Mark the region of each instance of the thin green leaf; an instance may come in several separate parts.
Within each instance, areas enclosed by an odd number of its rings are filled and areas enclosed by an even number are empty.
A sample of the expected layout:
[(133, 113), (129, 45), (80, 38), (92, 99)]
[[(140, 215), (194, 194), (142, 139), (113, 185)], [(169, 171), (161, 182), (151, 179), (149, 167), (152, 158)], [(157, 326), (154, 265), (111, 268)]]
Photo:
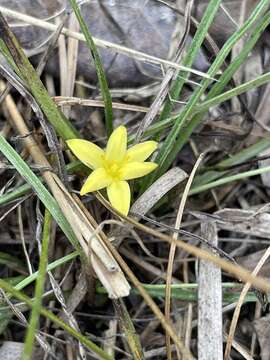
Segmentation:
[[(191, 302), (197, 302), (198, 298), (197, 293), (198, 288), (198, 284), (194, 283), (184, 283), (182, 284), (171, 284), (172, 298), (182, 301)], [(238, 283), (222, 283), (223, 297), (223, 303), (231, 303), (236, 302), (239, 298), (243, 285)], [(157, 298), (165, 298), (165, 284), (143, 284), (145, 289), (152, 297)], [(245, 302), (255, 302), (259, 300), (254, 292), (250, 291), (245, 298)], [(106, 289), (101, 286), (96, 286), (96, 294), (107, 294)], [(139, 295), (137, 289), (133, 288), (132, 287), (131, 292), (133, 294)], [(270, 299), (270, 295), (268, 295), (269, 300)]]
[[(74, 259), (80, 255), (80, 253), (79, 251), (75, 251), (61, 258), (56, 260), (48, 265), (47, 268), (47, 272), (50, 271), (51, 271), (60, 266), (64, 264), (69, 261), (73, 260)], [(30, 284), (37, 279), (39, 272), (37, 271), (27, 277), (18, 283), (14, 288), (17, 290), (21, 290)]]
[(35, 339), (35, 333), (38, 326), (39, 318), (42, 305), (42, 298), (44, 290), (46, 271), (48, 259), (48, 250), (50, 238), (51, 224), (51, 215), (46, 209), (45, 211), (42, 242), (42, 248), (41, 250), (39, 267), (35, 290), (35, 298), (33, 303), (31, 315), (26, 335), (23, 352), (21, 359), (24, 360), (31, 360), (32, 356)]
[[(17, 199), (27, 193), (31, 190), (31, 186), (27, 183), (20, 186), (11, 191), (4, 194), (0, 196), (0, 206), (3, 205), (7, 204)], [(87, 174), (88, 172), (87, 168), (83, 164), (78, 161), (73, 162), (66, 165), (66, 170), (69, 174), (70, 173), (82, 172)], [(37, 177), (42, 181), (44, 180), (40, 177)]]
[(20, 156), (11, 146), (1, 134), (0, 136), (0, 150), (3, 154), (8, 160), (35, 191), (40, 199), (51, 214), (72, 244), (75, 248), (79, 249), (80, 248), (76, 237), (69, 224), (63, 214), (59, 206), (54, 198), (42, 183), (40, 179), (35, 175), (29, 167), (23, 160)]
[[(188, 50), (187, 49), (187, 54), (183, 60), (183, 65), (188, 67), (192, 66), (204, 40), (207, 33), (220, 6), (221, 0), (211, 0), (208, 5), (204, 13), (203, 17), (198, 26), (197, 30), (190, 46)], [(186, 72), (181, 71), (178, 75), (177, 79), (174, 83), (171, 91), (170, 92), (170, 97), (165, 104), (159, 120), (162, 120), (168, 117), (172, 109), (173, 105), (173, 100), (178, 100), (181, 91), (187, 79), (189, 74)]]
[[(195, 108), (204, 92), (209, 85), (210, 81), (207, 79), (203, 79), (200, 86), (193, 93), (187, 104), (181, 113), (176, 119), (173, 127), (162, 146), (156, 160), (160, 165), (157, 171), (153, 176), (158, 176), (165, 172), (173, 161), (177, 155), (177, 154), (183, 145), (183, 140), (182, 136), (183, 132), (183, 126), (192, 115), (194, 112)], [(208, 76), (214, 77), (231, 50), (232, 48), (237, 42), (254, 24), (262, 15), (270, 1), (268, 0), (262, 0), (256, 7), (250, 16), (241, 28), (238, 29), (227, 41), (222, 48), (208, 71)]]
[[(68, 325), (58, 317), (51, 312), (42, 307), (41, 306), (40, 312), (43, 316), (50, 320), (75, 338), (82, 344), (86, 346), (89, 350), (93, 351), (98, 355), (99, 355), (101, 359), (108, 360), (113, 360), (113, 358), (91, 341), (73, 328)], [(0, 278), (0, 288), (9, 293), (13, 296), (19, 300), (25, 302), (31, 309), (33, 306), (33, 301), (29, 297), (17, 290), (5, 281)]]
[[(217, 175), (222, 178), (213, 181), (209, 181), (210, 180), (208, 174), (204, 174), (206, 179), (207, 176), (208, 178), (208, 182), (207, 183), (196, 186), (190, 189), (189, 196), (208, 190), (228, 183), (239, 180), (263, 174), (264, 173), (270, 172), (270, 166), (266, 166), (268, 167), (264, 167), (239, 173), (234, 175), (232, 175), (225, 177), (223, 172), (216, 173), (211, 179), (215, 179)], [(195, 182), (199, 184), (199, 181)]]
[(77, 4), (76, 0), (69, 0), (75, 14), (80, 25), (81, 30), (84, 35), (89, 49), (95, 63), (96, 70), (103, 99), (105, 107), (105, 117), (107, 134), (109, 137), (113, 130), (113, 112), (111, 95), (109, 89), (107, 82), (105, 73), (98, 51), (88, 28), (83, 18), (80, 10)]

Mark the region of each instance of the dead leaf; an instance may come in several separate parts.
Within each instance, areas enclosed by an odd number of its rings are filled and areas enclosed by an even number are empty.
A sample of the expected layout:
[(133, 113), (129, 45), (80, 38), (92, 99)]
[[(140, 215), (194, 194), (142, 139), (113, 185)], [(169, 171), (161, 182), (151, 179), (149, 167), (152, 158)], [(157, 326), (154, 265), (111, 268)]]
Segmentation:
[(162, 197), (174, 187), (185, 179), (187, 175), (183, 170), (178, 167), (175, 167), (168, 171), (151, 185), (133, 204), (130, 211), (135, 213), (139, 215), (145, 215)]

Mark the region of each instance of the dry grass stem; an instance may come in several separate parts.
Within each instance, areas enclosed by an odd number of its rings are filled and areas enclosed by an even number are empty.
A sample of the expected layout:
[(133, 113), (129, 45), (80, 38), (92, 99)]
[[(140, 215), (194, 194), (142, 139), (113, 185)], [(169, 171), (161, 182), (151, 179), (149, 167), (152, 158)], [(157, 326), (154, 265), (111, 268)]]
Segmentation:
[[(203, 260), (201, 260), (199, 264), (198, 293), (198, 357), (202, 360), (207, 360), (211, 358), (216, 359), (222, 359), (223, 355), (223, 342), (222, 319), (222, 297), (221, 274), (221, 269), (213, 264)], [(206, 238), (213, 245), (217, 246), (218, 244), (217, 228), (215, 222), (202, 222), (201, 229), (202, 236)], [(205, 244), (201, 246), (205, 249)]]
[[(224, 360), (229, 360), (230, 356), (231, 348), (234, 337), (235, 332), (241, 309), (242, 306), (247, 293), (252, 285), (250, 282), (247, 282), (242, 290), (238, 300), (237, 305), (234, 311), (233, 316), (231, 323), (227, 340), (226, 348), (225, 349)], [(268, 247), (255, 268), (252, 273), (252, 275), (257, 275), (264, 264), (266, 262), (270, 255), (270, 247)]]
[[(104, 108), (104, 101), (102, 100), (90, 99), (84, 99), (75, 97), (61, 96), (55, 96), (57, 97), (53, 97), (53, 99), (57, 105), (63, 107), (68, 106), (72, 106), (76, 105), (93, 107), (99, 107)], [(150, 110), (149, 109), (148, 107), (141, 106), (129, 104), (115, 102), (111, 102), (114, 109), (124, 110), (128, 111), (146, 113)]]
[[(166, 287), (165, 300), (165, 316), (168, 321), (170, 319), (171, 303), (171, 288), (170, 288), (172, 277), (173, 266), (176, 248), (176, 244), (172, 243), (170, 247), (167, 269)], [(196, 172), (203, 158), (203, 153), (198, 158), (193, 168), (186, 185), (183, 193), (177, 214), (175, 228), (179, 230), (181, 225), (183, 213), (190, 188)], [(168, 360), (172, 359), (171, 358), (171, 353), (170, 338), (168, 333), (166, 333), (166, 340), (167, 356)], [(178, 239), (178, 233), (173, 233), (173, 239), (176, 240)]]

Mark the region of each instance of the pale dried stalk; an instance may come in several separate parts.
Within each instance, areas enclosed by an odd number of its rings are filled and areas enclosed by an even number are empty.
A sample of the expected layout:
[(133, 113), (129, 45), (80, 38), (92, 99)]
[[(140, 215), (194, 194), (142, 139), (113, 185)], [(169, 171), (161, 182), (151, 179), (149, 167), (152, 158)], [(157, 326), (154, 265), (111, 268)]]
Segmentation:
[[(116, 298), (129, 295), (130, 287), (123, 273), (111, 253), (106, 246), (99, 235), (92, 236), (95, 229), (80, 207), (69, 193), (57, 175), (48, 170), (41, 173), (48, 186), (75, 234), (87, 258), (90, 253), (91, 263), (98, 277), (108, 292), (109, 297)], [(14, 125), (21, 136), (28, 135), (23, 138), (24, 143), (36, 164), (50, 169), (49, 163), (36, 142), (33, 137), (29, 135), (29, 131), (11, 96), (7, 95), (4, 102)], [(0, 81), (0, 90), (2, 91), (5, 87), (4, 83)]]
[[(77, 105), (93, 107), (100, 107), (104, 109), (105, 105), (103, 100), (89, 99), (85, 99), (76, 97), (60, 96), (56, 96), (52, 98), (58, 106), (68, 106)], [(124, 110), (129, 111), (136, 112), (140, 112), (144, 113), (148, 112), (149, 108), (147, 107), (129, 104), (115, 102), (111, 102), (114, 109)]]
[[(201, 360), (218, 359), (222, 359), (223, 355), (223, 344), (222, 321), (222, 297), (221, 274), (221, 269), (210, 262), (202, 260), (199, 264), (198, 293), (198, 358)], [(201, 233), (204, 238), (208, 240), (210, 244), (217, 246), (218, 244), (217, 228), (215, 222), (211, 222), (203, 221), (201, 225)], [(206, 248), (206, 244), (202, 244), (202, 248)]]
[(25, 240), (23, 222), (22, 218), (22, 214), (21, 203), (18, 207), (18, 219), (19, 231), (22, 244), (23, 251), (25, 256), (28, 269), (30, 275), (34, 274), (33, 273), (33, 271), (31, 263), (27, 250)]
[(109, 355), (113, 357), (115, 356), (116, 337), (117, 333), (117, 329), (118, 321), (115, 319), (113, 319), (109, 321), (109, 324), (108, 329), (104, 332), (104, 336), (105, 340), (103, 346), (104, 351)]
[[(168, 322), (170, 318), (171, 302), (171, 286), (173, 266), (176, 248), (175, 242), (171, 243), (169, 255), (167, 270), (166, 286), (165, 301), (165, 316)], [(180, 204), (176, 219), (175, 228), (179, 230), (181, 225), (182, 217), (188, 194), (194, 177), (197, 169), (201, 162), (203, 158), (203, 153), (198, 158), (193, 168), (186, 185)], [(166, 331), (166, 339), (167, 359), (170, 360), (171, 358), (171, 351), (170, 336)], [(173, 233), (173, 239), (176, 240), (178, 239), (178, 233)]]
[[(69, 96), (73, 96), (77, 67), (78, 51), (79, 41), (76, 39), (70, 37), (68, 38), (67, 51), (67, 70), (66, 79), (67, 85), (64, 93), (60, 94), (62, 95)], [(72, 13), (69, 18), (69, 29), (72, 31), (78, 32), (80, 28), (75, 14), (73, 13)], [(70, 107), (66, 107), (64, 110), (65, 117), (69, 117), (70, 109)]]
[[(64, 35), (60, 35), (58, 39), (58, 54), (59, 64), (60, 84), (60, 91), (61, 95), (66, 95), (65, 91), (67, 87), (67, 54), (66, 43), (66, 39)], [(57, 26), (61, 26), (62, 25), (60, 19), (55, 19), (57, 20), (56, 24)]]

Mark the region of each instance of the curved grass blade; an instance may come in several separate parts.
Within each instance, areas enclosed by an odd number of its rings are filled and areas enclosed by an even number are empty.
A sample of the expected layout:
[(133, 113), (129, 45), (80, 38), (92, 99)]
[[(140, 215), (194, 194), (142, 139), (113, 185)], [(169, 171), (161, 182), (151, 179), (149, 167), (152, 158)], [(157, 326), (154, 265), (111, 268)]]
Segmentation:
[(59, 206), (54, 198), (47, 189), (42, 183), (40, 179), (35, 175), (29, 167), (22, 159), (19, 154), (15, 151), (2, 135), (0, 135), (0, 150), (3, 154), (8, 160), (16, 169), (20, 174), (35, 191), (37, 195), (44, 205), (49, 211), (58, 224), (72, 244), (76, 249), (80, 249), (77, 239), (69, 224), (63, 214)]
[(38, 326), (39, 319), (42, 303), (42, 299), (44, 288), (48, 258), (48, 251), (50, 238), (51, 224), (52, 219), (50, 214), (47, 209), (45, 211), (42, 242), (42, 248), (41, 250), (39, 267), (35, 290), (35, 298), (33, 303), (31, 315), (26, 335), (22, 357), (21, 360), (31, 360), (32, 356), (35, 339), (35, 333)]
[[(198, 87), (194, 92), (184, 109), (176, 119), (175, 124), (164, 142), (156, 159), (154, 160), (160, 164), (158, 169), (148, 181), (148, 182), (153, 181), (155, 177), (157, 177), (166, 171), (177, 155), (183, 145), (183, 140), (182, 133), (183, 127), (192, 114), (201, 97), (207, 88), (210, 82), (208, 79), (203, 79), (201, 83), (201, 87)], [(233, 47), (237, 42), (254, 24), (260, 17), (264, 13), (265, 9), (270, 2), (269, 0), (261, 0), (243, 26), (239, 29), (229, 38), (220, 51), (210, 68), (207, 74), (211, 77), (214, 77), (217, 72)]]
[(98, 51), (88, 28), (83, 18), (80, 10), (77, 4), (76, 0), (69, 0), (75, 14), (80, 25), (81, 30), (85, 37), (86, 42), (94, 61), (101, 91), (103, 99), (105, 106), (105, 115), (106, 127), (108, 138), (113, 130), (113, 113), (112, 100), (111, 96), (107, 82), (105, 73)]
[[(213, 0), (209, 2), (202, 19), (199, 24), (189, 49), (188, 48), (187, 54), (183, 60), (183, 65), (188, 67), (192, 66), (195, 60), (197, 54), (204, 40), (206, 35), (220, 6), (221, 0)], [(168, 99), (160, 116), (160, 120), (162, 120), (169, 116), (173, 106), (173, 102), (170, 100), (173, 99), (178, 100), (179, 95), (188, 77), (188, 73), (181, 71), (178, 75), (177, 79), (174, 83), (171, 91), (170, 92), (170, 99)]]
[[(77, 331), (73, 328), (68, 325), (58, 317), (51, 312), (42, 307), (41, 306), (40, 312), (43, 316), (47, 318), (53, 322), (58, 326), (63, 329), (75, 338), (89, 349), (96, 353), (101, 359), (108, 360), (115, 360), (105, 352), (99, 347), (90, 340)], [(0, 278), (0, 288), (9, 293), (16, 298), (21, 301), (22, 301), (31, 308), (33, 307), (33, 301), (29, 297), (17, 290), (5, 281)]]

